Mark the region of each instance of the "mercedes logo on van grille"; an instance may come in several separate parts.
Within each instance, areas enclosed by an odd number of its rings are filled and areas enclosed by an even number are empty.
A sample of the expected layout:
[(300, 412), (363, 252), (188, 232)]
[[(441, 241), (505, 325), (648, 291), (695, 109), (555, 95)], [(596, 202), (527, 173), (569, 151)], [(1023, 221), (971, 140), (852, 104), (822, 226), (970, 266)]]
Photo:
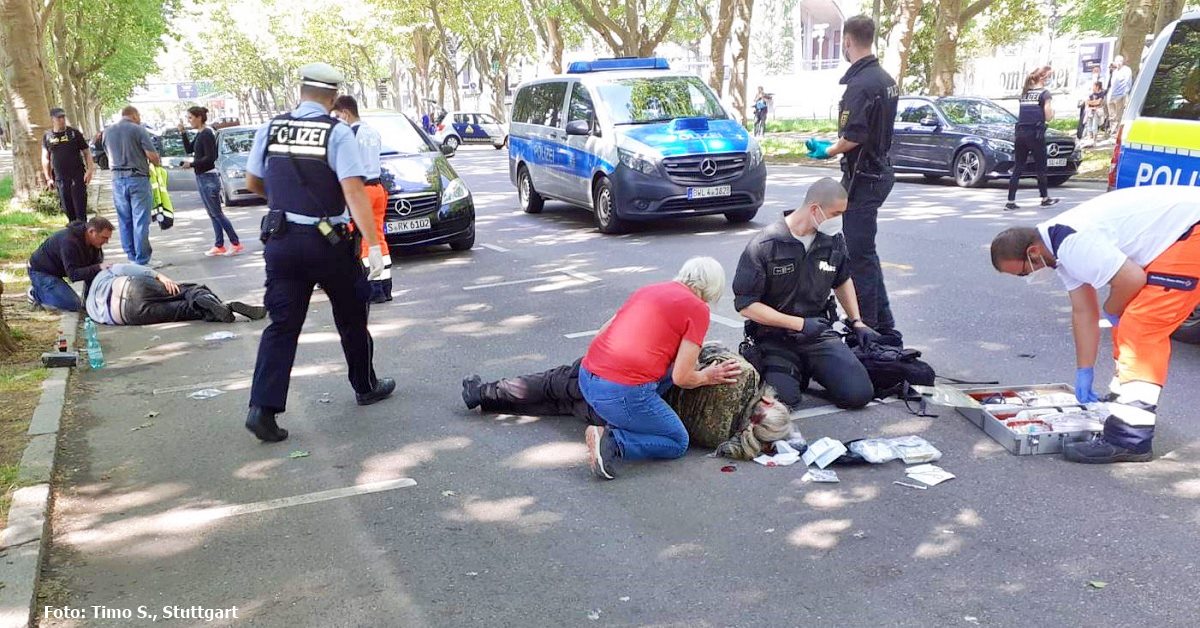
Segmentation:
[(700, 172), (707, 177), (713, 177), (717, 172), (717, 165), (714, 160), (706, 158), (700, 164)]
[(1047, 146), (1047, 155), (1050, 157), (1056, 157), (1060, 151), (1060, 146), (1056, 143), (1052, 143)]
[(395, 204), (395, 211), (402, 217), (406, 217), (412, 212), (413, 208), (411, 202), (406, 199), (399, 199)]

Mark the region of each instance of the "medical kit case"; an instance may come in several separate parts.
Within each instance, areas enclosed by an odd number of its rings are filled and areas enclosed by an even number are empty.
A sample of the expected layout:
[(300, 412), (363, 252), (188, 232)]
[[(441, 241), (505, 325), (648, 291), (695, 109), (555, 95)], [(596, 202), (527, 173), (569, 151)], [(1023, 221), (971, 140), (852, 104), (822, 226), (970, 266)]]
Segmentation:
[(1107, 413), (1102, 404), (1080, 404), (1074, 397), (1073, 388), (1066, 384), (1046, 384), (1042, 385), (1000, 386), (969, 388), (937, 386), (939, 393), (950, 397), (949, 402), (960, 414), (1014, 455), (1052, 454), (1061, 453), (1067, 443), (1090, 440), (1101, 431)]

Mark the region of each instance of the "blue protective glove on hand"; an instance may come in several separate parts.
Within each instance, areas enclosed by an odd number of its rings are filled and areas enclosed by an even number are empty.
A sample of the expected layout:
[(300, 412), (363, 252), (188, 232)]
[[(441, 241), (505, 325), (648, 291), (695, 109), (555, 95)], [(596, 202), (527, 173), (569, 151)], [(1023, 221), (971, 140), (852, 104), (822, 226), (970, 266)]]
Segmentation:
[(827, 152), (833, 143), (829, 141), (810, 138), (806, 143), (806, 147), (810, 158), (822, 160), (832, 158)]
[(1119, 323), (1119, 316), (1111, 314), (1101, 309), (1101, 316), (1110, 323), (1111, 327), (1115, 329)]
[(1075, 383), (1075, 393), (1077, 400), (1081, 403), (1089, 403), (1098, 402), (1099, 398), (1093, 390), (1094, 374), (1094, 367), (1077, 368)]

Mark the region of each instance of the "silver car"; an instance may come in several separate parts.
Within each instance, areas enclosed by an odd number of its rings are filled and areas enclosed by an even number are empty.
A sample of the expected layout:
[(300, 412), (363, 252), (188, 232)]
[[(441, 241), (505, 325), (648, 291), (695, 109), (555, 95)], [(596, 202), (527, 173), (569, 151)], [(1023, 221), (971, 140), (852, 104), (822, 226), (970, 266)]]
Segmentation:
[(227, 205), (233, 205), (245, 202), (262, 202), (263, 199), (246, 188), (246, 174), (245, 170), (247, 158), (252, 146), (257, 126), (233, 126), (220, 129), (215, 133), (218, 152), (216, 167), (220, 177), (223, 203)]

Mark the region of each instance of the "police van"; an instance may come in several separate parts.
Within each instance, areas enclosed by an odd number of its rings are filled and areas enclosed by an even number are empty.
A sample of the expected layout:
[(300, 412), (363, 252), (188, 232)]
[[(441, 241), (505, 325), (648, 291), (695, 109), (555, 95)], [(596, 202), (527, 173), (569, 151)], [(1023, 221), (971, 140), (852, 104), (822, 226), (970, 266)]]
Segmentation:
[(764, 200), (766, 174), (761, 147), (722, 105), (710, 88), (695, 75), (671, 71), (665, 58), (623, 58), (571, 63), (566, 74), (522, 83), (514, 99), (509, 131), (509, 169), (524, 212), (539, 213), (548, 198), (591, 209), (598, 229), (605, 233), (621, 233), (629, 221), (720, 214), (736, 224), (752, 220)]
[[(1109, 190), (1148, 185), (1200, 185), (1200, 12), (1192, 12), (1166, 27), (1154, 41), (1137, 78), (1117, 134), (1109, 175)], [(1200, 308), (1172, 336), (1178, 340), (1200, 345)]]

